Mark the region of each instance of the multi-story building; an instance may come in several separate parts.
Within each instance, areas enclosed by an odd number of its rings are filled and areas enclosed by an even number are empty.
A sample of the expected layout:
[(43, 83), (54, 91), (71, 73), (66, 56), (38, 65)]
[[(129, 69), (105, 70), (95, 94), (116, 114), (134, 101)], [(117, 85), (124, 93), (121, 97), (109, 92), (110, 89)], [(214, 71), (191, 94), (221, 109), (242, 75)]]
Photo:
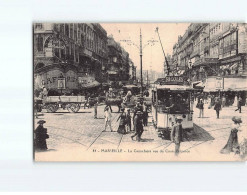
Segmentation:
[(109, 36), (108, 37), (108, 41), (107, 45), (108, 49), (108, 68), (107, 73), (108, 71), (108, 77), (109, 81), (117, 82), (126, 83), (129, 81), (129, 72), (130, 68), (129, 61), (129, 53), (124, 50), (125, 49), (121, 47), (119, 43), (115, 41), (112, 35), (111, 35)]
[(189, 26), (184, 35), (178, 37), (178, 42), (174, 45), (173, 50), (172, 63), (180, 70), (186, 70), (183, 74), (184, 76), (189, 78), (192, 83), (198, 81), (204, 81), (211, 76), (237, 77), (246, 75), (247, 39), (247, 28), (246, 24), (230, 23), (194, 23)]
[(82, 86), (87, 87), (88, 79), (89, 77), (95, 79), (99, 82), (103, 82), (105, 78), (105, 70), (107, 66), (107, 33), (99, 24), (89, 23), (35, 23), (33, 26), (33, 37), (34, 67), (35, 87), (39, 88), (44, 87), (48, 88), (51, 91), (57, 91), (58, 87), (58, 79), (64, 79), (64, 89), (69, 92), (77, 90), (78, 91)]
[(129, 61), (129, 79), (130, 83), (136, 83), (136, 66), (134, 66), (134, 64), (132, 60), (130, 58)]
[[(166, 60), (164, 62), (164, 72), (166, 76), (168, 72), (167, 68), (169, 67), (169, 70), (171, 74), (174, 74), (176, 71), (176, 66), (174, 63), (173, 65), (172, 56), (168, 54), (166, 56)], [(166, 61), (167, 59), (167, 63)], [(167, 64), (168, 62), (168, 66)]]

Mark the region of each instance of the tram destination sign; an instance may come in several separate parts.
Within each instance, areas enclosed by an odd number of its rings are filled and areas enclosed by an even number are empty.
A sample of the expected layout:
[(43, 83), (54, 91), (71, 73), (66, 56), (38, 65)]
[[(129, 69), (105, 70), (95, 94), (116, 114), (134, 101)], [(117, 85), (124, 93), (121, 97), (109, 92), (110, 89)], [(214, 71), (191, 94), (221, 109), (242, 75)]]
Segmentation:
[(167, 84), (172, 85), (183, 84), (184, 82), (184, 78), (181, 76), (167, 76), (161, 80), (160, 84), (163, 85), (169, 85)]

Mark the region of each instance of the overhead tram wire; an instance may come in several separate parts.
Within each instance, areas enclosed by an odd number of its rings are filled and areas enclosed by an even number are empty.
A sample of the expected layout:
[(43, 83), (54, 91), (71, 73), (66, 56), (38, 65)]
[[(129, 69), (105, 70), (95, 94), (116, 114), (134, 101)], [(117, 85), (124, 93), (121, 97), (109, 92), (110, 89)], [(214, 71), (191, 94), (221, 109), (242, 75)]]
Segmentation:
[(158, 35), (159, 39), (162, 49), (165, 59), (165, 60), (167, 67), (167, 74), (168, 76), (170, 72), (170, 68), (166, 57), (162, 43), (160, 37), (158, 30), (160, 28), (156, 27), (156, 31)]

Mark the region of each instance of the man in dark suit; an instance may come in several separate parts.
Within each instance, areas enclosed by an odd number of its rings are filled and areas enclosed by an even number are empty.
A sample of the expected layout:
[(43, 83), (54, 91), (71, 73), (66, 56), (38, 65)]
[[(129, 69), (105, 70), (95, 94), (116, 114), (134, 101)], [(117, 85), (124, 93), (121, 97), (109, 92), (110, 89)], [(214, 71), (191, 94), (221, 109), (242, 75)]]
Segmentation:
[(218, 99), (215, 103), (214, 110), (216, 110), (217, 118), (218, 120), (219, 118), (219, 116), (221, 108), (221, 104), (219, 100)]
[(134, 126), (135, 134), (131, 136), (132, 141), (134, 137), (137, 136), (137, 141), (140, 142), (141, 140), (141, 136), (144, 130), (143, 128), (142, 113), (141, 111), (137, 111), (136, 116), (134, 118)]
[(179, 154), (180, 144), (183, 140), (183, 130), (181, 122), (183, 121), (182, 116), (181, 118), (180, 116), (175, 119), (176, 123), (176, 124), (173, 125), (171, 133), (171, 141), (175, 143), (175, 155), (178, 155)]

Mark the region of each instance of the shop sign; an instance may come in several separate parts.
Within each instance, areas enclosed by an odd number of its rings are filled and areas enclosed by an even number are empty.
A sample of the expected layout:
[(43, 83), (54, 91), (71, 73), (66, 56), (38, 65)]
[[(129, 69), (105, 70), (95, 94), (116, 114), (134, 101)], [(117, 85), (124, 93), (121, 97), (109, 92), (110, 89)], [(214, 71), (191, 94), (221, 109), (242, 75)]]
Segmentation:
[(164, 80), (163, 78), (160, 84), (166, 85), (169, 84), (183, 84), (184, 80), (183, 77), (179, 76), (166, 76)]
[(65, 78), (58, 78), (57, 81), (58, 79), (58, 84), (57, 88), (60, 89), (66, 89), (65, 84)]
[(52, 48), (48, 47), (49, 48), (45, 48), (45, 56), (48, 57), (53, 57), (53, 53)]
[(218, 89), (223, 89), (223, 77), (216, 77), (215, 84), (215, 88)]

